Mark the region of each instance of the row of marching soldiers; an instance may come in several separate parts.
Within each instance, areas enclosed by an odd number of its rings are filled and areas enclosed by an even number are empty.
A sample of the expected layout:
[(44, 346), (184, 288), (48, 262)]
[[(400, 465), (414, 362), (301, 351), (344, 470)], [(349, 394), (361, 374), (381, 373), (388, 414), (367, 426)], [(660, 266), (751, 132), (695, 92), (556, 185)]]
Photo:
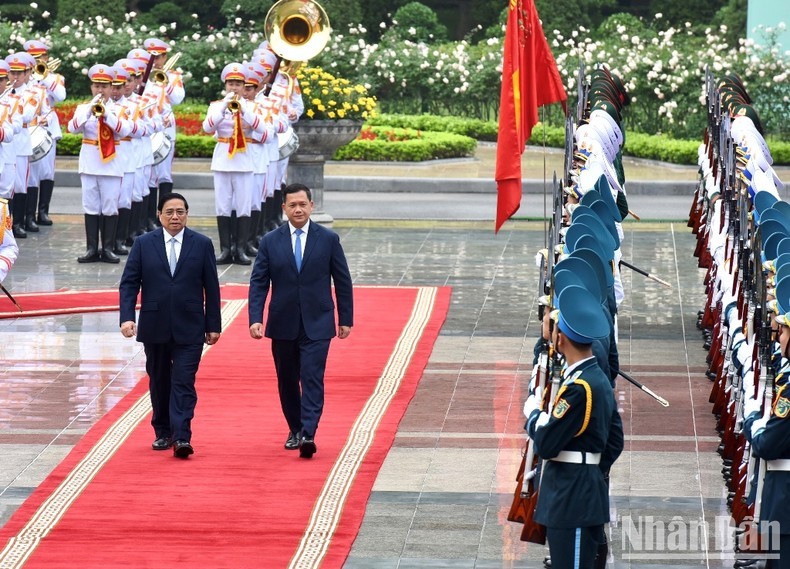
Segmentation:
[(614, 394), (615, 379), (620, 371), (617, 344), (617, 309), (624, 295), (619, 273), (620, 249), (624, 235), (620, 224), (628, 213), (621, 158), (624, 135), (621, 112), (630, 101), (620, 78), (603, 66), (591, 71), (589, 85), (580, 70), (584, 85), (575, 117), (569, 117), (566, 126), (566, 177), (554, 190), (554, 215), (549, 228), (548, 248), (536, 257), (540, 266), (539, 300), (542, 334), (535, 347), (532, 377), (524, 410), (528, 440), (508, 520), (524, 523), (521, 540), (548, 544), (550, 556), (544, 562), (552, 568), (605, 567), (609, 551), (604, 526), (609, 520), (608, 471), (624, 448), (623, 429)]
[[(51, 139), (60, 137), (60, 128), (56, 114), (52, 110), (55, 104), (65, 99), (66, 94), (63, 77), (51, 71), (57, 64), (48, 66), (48, 51), (46, 45), (36, 40), (31, 40), (24, 43), (24, 51), (11, 54), (0, 60), (0, 283), (6, 278), (19, 253), (17, 240), (26, 238), (28, 232), (39, 232), (39, 226), (51, 226), (49, 207), (54, 187), (55, 149)], [(37, 152), (34, 156), (34, 141), (45, 137), (51, 142), (50, 146), (35, 144)]]
[(773, 162), (758, 113), (741, 78), (733, 72), (718, 79), (707, 73), (708, 126), (699, 151), (700, 180), (691, 208), (689, 224), (698, 238), (695, 254), (705, 272), (707, 302), (698, 315), (698, 327), (703, 330), (709, 368), (706, 375), (713, 383), (710, 397), (722, 441), (719, 447), (737, 541), (738, 567), (767, 562), (768, 567), (790, 567), (790, 510), (787, 506), (790, 490), (790, 350), (790, 204), (780, 199), (779, 192), (783, 187), (772, 166)]

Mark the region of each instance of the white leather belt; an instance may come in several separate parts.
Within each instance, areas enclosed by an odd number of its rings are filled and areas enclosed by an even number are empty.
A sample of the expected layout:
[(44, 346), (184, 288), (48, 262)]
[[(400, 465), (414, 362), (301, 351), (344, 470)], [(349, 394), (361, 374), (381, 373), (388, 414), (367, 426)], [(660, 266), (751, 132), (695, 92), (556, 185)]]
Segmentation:
[(562, 451), (556, 456), (550, 460), (561, 462), (579, 464), (591, 464), (595, 465), (600, 464), (601, 458), (601, 453), (595, 453), (576, 451)]
[(790, 459), (778, 459), (774, 460), (766, 461), (766, 467), (767, 471), (790, 471)]

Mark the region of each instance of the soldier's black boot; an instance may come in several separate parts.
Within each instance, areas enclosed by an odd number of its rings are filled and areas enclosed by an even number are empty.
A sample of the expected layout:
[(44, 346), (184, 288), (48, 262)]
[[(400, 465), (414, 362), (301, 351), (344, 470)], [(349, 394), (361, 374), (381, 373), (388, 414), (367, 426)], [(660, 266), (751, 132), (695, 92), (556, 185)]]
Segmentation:
[[(281, 190), (275, 190), (273, 197), (273, 212), (272, 214), (273, 220), (277, 228), (285, 223), (282, 216), (283, 192), (281, 188)], [(284, 189), (285, 185), (283, 183), (282, 188)]]
[(140, 219), (143, 203), (142, 201), (138, 202), (132, 202), (131, 207), (130, 217), (128, 225), (127, 232), (123, 237), (125, 238), (125, 245), (130, 246), (132, 245), (134, 240), (138, 236), (137, 233), (140, 223)]
[(217, 265), (231, 264), (233, 260), (230, 248), (230, 217), (224, 216), (217, 216), (217, 224), (220, 243), (220, 253), (216, 260)]
[(145, 215), (144, 224), (144, 230), (149, 232), (156, 229), (158, 198), (157, 194), (158, 188), (156, 187), (150, 187), (149, 189), (150, 193), (148, 197), (147, 209)]
[(100, 261), (102, 262), (115, 264), (120, 262), (120, 258), (113, 252), (118, 222), (118, 214), (110, 216), (103, 216), (102, 221), (102, 229), (101, 233), (102, 249), (100, 256)]
[[(168, 194), (173, 192), (173, 182), (160, 182), (158, 187), (159, 191), (159, 198), (163, 195)], [(155, 213), (155, 224), (157, 227), (161, 225), (158, 217)]]
[(247, 255), (245, 251), (247, 244), (251, 220), (249, 216), (237, 217), (238, 224), (236, 238), (236, 249), (234, 257), (234, 263), (242, 265), (250, 265), (252, 261)]
[(245, 251), (247, 255), (253, 257), (257, 255), (258, 249), (258, 242), (256, 232), (261, 214), (261, 212), (253, 210), (250, 216), (250, 224), (249, 235), (246, 246)]
[(39, 185), (40, 189), (39, 195), (38, 212), (37, 222), (39, 226), (52, 226), (53, 222), (49, 216), (49, 209), (54, 187), (54, 180), (41, 180)]
[(25, 210), (25, 220), (24, 229), (28, 232), (33, 232), (31, 233), (39, 232), (40, 230), (35, 220), (38, 204), (38, 187), (27, 187), (27, 194)]
[(86, 253), (77, 259), (79, 263), (92, 263), (100, 261), (99, 246), (99, 226), (102, 216), (85, 214), (84, 219), (86, 234), (86, 242), (87, 246)]
[(150, 195), (148, 196), (144, 196), (141, 203), (139, 220), (137, 226), (133, 228), (135, 232), (135, 236), (138, 237), (146, 233), (147, 227), (147, 219), (148, 211), (150, 200)]
[(129, 251), (125, 245), (125, 241), (128, 234), (131, 215), (131, 209), (127, 208), (119, 208), (118, 221), (114, 243), (113, 252), (117, 255), (128, 255)]
[(12, 206), (12, 232), (14, 237), (18, 239), (27, 237), (27, 234), (24, 228), (25, 208), (26, 200), (26, 194), (15, 193), (13, 197)]

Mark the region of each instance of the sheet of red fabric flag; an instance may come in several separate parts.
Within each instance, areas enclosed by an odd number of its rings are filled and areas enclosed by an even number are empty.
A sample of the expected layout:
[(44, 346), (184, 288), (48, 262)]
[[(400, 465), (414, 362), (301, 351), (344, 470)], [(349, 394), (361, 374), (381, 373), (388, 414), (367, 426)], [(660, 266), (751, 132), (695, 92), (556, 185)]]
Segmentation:
[(99, 128), (98, 132), (99, 136), (99, 144), (100, 154), (103, 162), (107, 162), (114, 158), (116, 152), (114, 135), (113, 130), (106, 122), (103, 116), (98, 118)]
[(497, 191), (497, 210), (495, 232), (519, 209), (522, 194), (521, 181), (521, 156), (534, 126), (538, 121), (538, 106), (561, 102), (564, 109), (567, 95), (561, 78), (541, 25), (533, 0), (510, 0), (504, 45), (496, 171)]

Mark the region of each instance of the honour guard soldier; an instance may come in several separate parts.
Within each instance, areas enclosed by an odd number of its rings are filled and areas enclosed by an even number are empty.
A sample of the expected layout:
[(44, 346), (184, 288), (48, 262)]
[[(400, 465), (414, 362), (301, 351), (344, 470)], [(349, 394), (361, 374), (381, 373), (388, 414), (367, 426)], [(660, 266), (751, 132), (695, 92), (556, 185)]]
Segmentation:
[[(616, 419), (617, 409), (609, 379), (599, 367), (592, 351), (593, 340), (609, 336), (609, 325), (598, 299), (579, 285), (569, 285), (557, 294), (559, 311), (553, 337), (555, 348), (565, 356), (566, 364), (561, 385), (549, 413), (540, 410), (541, 394), (533, 394), (527, 400), (524, 410), (527, 420), (527, 432), (535, 443), (536, 451), (545, 461), (534, 519), (545, 527), (549, 544), (552, 567), (556, 569), (593, 568), (599, 545), (605, 541), (603, 525), (609, 521), (608, 487), (603, 473), (611, 464), (602, 465), (602, 455), (611, 463), (617, 458), (622, 450), (622, 428)], [(619, 448), (614, 448), (613, 441), (619, 441)]]
[(36, 222), (40, 226), (52, 226), (52, 221), (49, 216), (49, 207), (54, 188), (54, 178), (57, 141), (63, 137), (57, 113), (53, 111), (56, 104), (65, 100), (66, 96), (65, 82), (63, 76), (55, 72), (59, 64), (59, 61), (50, 62), (48, 46), (39, 40), (30, 40), (24, 43), (24, 50), (36, 59), (36, 72), (33, 76), (43, 90), (45, 95), (44, 105), (39, 120), (39, 128), (45, 128), (51, 138), (51, 145), (46, 155), (35, 162), (31, 166), (31, 181), (27, 182), (31, 186), (38, 185), (38, 205), (36, 210), (32, 192), (28, 191), (27, 211), (37, 212)]
[[(233, 262), (244, 265), (250, 265), (252, 261), (245, 251), (250, 232), (250, 218), (254, 179), (252, 158), (247, 149), (247, 140), (252, 138), (263, 142), (273, 137), (274, 131), (272, 125), (266, 122), (263, 116), (255, 112), (255, 104), (242, 98), (246, 78), (245, 67), (239, 63), (229, 63), (223, 70), (221, 76), (227, 95), (221, 100), (212, 102), (208, 109), (203, 125), (204, 131), (215, 136), (217, 142), (213, 154), (211, 168), (214, 174), (215, 202), (220, 243), (220, 254), (217, 258), (217, 264), (227, 264)], [(231, 254), (231, 213), (235, 208), (238, 218), (238, 230), (235, 236), (235, 254)]]
[[(176, 135), (176, 122), (172, 107), (181, 103), (185, 97), (185, 90), (181, 72), (175, 69), (165, 69), (169, 44), (157, 38), (149, 38), (144, 41), (144, 48), (153, 58), (153, 68), (157, 73), (152, 72), (145, 88), (147, 93), (156, 98), (158, 111), (161, 115), (165, 129), (165, 134), (172, 142), (168, 153), (164, 160), (154, 166), (151, 181), (153, 196), (149, 201), (148, 209), (149, 227), (158, 221), (156, 211), (156, 194), (157, 188), (160, 193), (169, 193), (173, 192), (172, 171), (172, 163), (175, 151)], [(173, 61), (177, 61), (178, 55), (173, 56)]]
[(775, 319), (779, 326), (779, 345), (784, 367), (776, 376), (775, 385), (765, 387), (774, 390), (771, 406), (763, 411), (762, 402), (749, 396), (744, 402), (744, 417), (743, 432), (751, 445), (752, 453), (763, 460), (761, 467), (765, 469), (761, 496), (756, 497), (760, 504), (759, 520), (761, 524), (779, 523), (779, 543), (761, 542), (762, 549), (773, 554), (779, 553), (779, 559), (769, 559), (765, 569), (779, 569), (787, 567), (790, 562), (790, 512), (787, 507), (790, 496), (790, 391), (787, 377), (790, 370), (787, 366), (788, 350), (790, 343), (790, 314), (786, 313), (790, 305), (790, 288), (780, 283), (776, 286), (778, 307), (781, 314)]
[(8, 206), (8, 200), (4, 198), (0, 198), (0, 236), (3, 236), (0, 240), (0, 284), (4, 281), (18, 256), (18, 247), (12, 231), (12, 223)]
[(9, 98), (15, 99), (14, 112), (20, 114), (22, 121), (22, 129), (15, 135), (13, 144), (16, 156), (16, 171), (14, 183), (12, 207), (13, 233), (16, 238), (26, 238), (25, 221), (27, 194), (27, 184), (29, 161), (32, 151), (32, 147), (30, 139), (29, 126), (36, 116), (37, 108), (37, 101), (29, 87), (28, 82), (35, 62), (31, 55), (24, 52), (7, 55), (5, 60), (10, 69), (8, 74), (12, 90)]
[[(85, 255), (78, 258), (79, 263), (105, 262), (118, 263), (120, 259), (113, 251), (118, 219), (118, 206), (125, 166), (117, 157), (117, 149), (120, 139), (133, 134), (136, 128), (130, 121), (119, 117), (120, 108), (113, 103), (111, 96), (111, 84), (115, 77), (112, 66), (97, 64), (88, 69), (88, 76), (91, 82), (91, 91), (94, 97), (90, 102), (78, 106), (68, 124), (69, 133), (82, 133), (83, 137), (79, 160), (79, 170), (82, 188), (87, 247)], [(99, 243), (100, 224), (101, 228), (102, 243), (100, 248)]]

